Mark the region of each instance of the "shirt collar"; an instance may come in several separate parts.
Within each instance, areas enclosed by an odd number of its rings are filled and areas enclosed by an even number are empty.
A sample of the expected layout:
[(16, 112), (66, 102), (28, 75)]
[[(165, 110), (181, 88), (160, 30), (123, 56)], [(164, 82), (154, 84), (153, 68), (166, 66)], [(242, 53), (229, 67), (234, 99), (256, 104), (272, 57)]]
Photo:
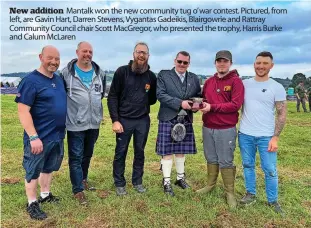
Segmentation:
[(175, 69), (175, 72), (179, 77), (182, 76), (185, 78), (186, 74), (186, 72), (181, 74), (182, 73), (177, 72), (175, 67), (174, 71)]

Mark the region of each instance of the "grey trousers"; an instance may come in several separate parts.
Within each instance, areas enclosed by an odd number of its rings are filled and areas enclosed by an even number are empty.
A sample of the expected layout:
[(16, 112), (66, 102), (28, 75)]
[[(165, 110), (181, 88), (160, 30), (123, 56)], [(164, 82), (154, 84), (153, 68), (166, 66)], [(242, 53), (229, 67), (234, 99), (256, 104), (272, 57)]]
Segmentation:
[(233, 161), (234, 159), (234, 152), (236, 145), (236, 140), (237, 134), (236, 127), (231, 128), (227, 129), (214, 129), (203, 127), (202, 131), (203, 133), (203, 140), (204, 154), (208, 164), (219, 164), (219, 168), (230, 168), (234, 167)]

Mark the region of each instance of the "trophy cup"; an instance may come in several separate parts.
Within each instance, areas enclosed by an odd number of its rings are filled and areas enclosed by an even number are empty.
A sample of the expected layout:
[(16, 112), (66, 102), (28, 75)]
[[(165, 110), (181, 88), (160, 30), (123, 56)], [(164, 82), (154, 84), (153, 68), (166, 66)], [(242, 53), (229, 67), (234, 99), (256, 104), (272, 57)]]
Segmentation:
[(203, 108), (204, 107), (203, 104), (203, 98), (197, 97), (193, 97), (188, 99), (190, 100), (189, 104), (192, 108), (194, 110), (198, 110)]

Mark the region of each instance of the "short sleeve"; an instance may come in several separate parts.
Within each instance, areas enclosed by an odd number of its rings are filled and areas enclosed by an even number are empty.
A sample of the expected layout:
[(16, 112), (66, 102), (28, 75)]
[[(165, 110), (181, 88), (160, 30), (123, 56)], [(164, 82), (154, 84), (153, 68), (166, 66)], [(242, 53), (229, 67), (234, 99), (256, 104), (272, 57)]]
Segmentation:
[(277, 84), (276, 89), (275, 97), (275, 101), (285, 101), (286, 99), (286, 92), (284, 88), (281, 84)]
[(18, 88), (18, 92), (16, 96), (15, 101), (17, 103), (21, 103), (31, 107), (33, 104), (35, 100), (36, 94), (36, 90), (33, 83), (25, 78), (19, 85)]

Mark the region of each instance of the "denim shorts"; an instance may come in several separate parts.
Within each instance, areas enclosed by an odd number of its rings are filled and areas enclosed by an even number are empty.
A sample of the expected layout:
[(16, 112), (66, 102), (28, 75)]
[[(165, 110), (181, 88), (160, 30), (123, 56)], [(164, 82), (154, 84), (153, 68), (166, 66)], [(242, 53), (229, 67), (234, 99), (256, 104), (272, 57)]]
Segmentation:
[(24, 146), (24, 151), (23, 166), (26, 172), (25, 180), (29, 183), (33, 179), (37, 179), (41, 173), (50, 173), (54, 171), (58, 171), (61, 165), (63, 159), (64, 153), (64, 148), (63, 139), (57, 141), (51, 141), (43, 142), (43, 151), (39, 154), (32, 154), (29, 140)]

